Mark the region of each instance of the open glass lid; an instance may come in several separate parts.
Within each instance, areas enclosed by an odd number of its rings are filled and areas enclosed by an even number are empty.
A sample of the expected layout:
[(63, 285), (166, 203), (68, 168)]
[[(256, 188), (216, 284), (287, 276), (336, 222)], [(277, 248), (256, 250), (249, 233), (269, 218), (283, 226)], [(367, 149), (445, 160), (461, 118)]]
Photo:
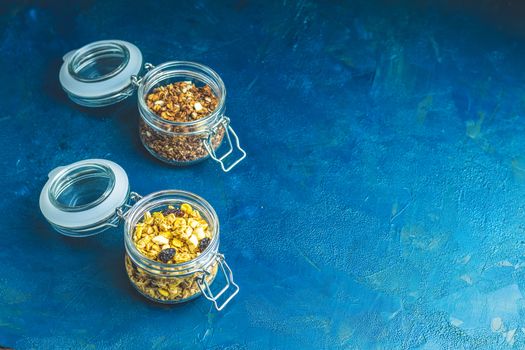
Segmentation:
[(95, 107), (106, 106), (121, 101), (133, 93), (134, 88), (132, 77), (138, 75), (141, 69), (143, 60), (140, 50), (134, 45), (126, 41), (114, 40), (105, 40), (92, 43), (66, 54), (59, 74), (60, 83), (65, 91), (74, 102), (87, 107)]
[(41, 212), (56, 230), (65, 235), (78, 237), (96, 234), (116, 225), (120, 218), (119, 209), (126, 205), (130, 196), (128, 178), (124, 170), (116, 163), (102, 159), (88, 159), (65, 166), (56, 168), (49, 173), (49, 178), (42, 190), (39, 201)]

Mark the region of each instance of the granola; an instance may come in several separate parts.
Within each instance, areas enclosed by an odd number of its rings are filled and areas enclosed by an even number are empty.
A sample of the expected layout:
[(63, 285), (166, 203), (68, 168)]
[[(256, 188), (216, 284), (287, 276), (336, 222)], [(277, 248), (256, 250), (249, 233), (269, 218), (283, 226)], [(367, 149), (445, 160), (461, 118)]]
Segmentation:
[[(128, 255), (125, 259), (126, 270), (130, 280), (137, 290), (147, 297), (156, 301), (173, 302), (180, 302), (197, 296), (201, 293), (197, 283), (198, 276), (192, 275), (182, 277), (166, 276), (160, 276), (146, 271), (132, 262)], [(216, 261), (206, 269), (208, 274), (205, 278), (209, 285), (212, 283), (217, 273), (218, 265)]]
[[(132, 236), (132, 241), (139, 252), (148, 259), (165, 264), (178, 264), (190, 261), (198, 257), (210, 245), (212, 238), (212, 233), (206, 220), (201, 216), (200, 212), (187, 203), (183, 203), (177, 208), (170, 205), (166, 209), (153, 212), (145, 212), (141, 221), (136, 224)], [(140, 292), (151, 299), (168, 302), (182, 301), (198, 295), (200, 291), (197, 280), (201, 275), (192, 274), (179, 276), (171, 272), (152, 273), (140, 267), (127, 255), (125, 261), (126, 271), (131, 281)], [(206, 272), (206, 281), (211, 284), (217, 273), (218, 263), (214, 261), (204, 268)]]
[(160, 117), (166, 120), (178, 122), (191, 122), (205, 117), (212, 113), (218, 106), (218, 100), (209, 85), (205, 85), (202, 87), (197, 87), (192, 81), (181, 81), (158, 87), (153, 90), (147, 97), (146, 102), (148, 107), (156, 114)]
[[(207, 158), (209, 154), (204, 144), (204, 138), (207, 138), (207, 134), (195, 135), (173, 134), (155, 129), (149, 125), (141, 118), (140, 125), (140, 136), (143, 144), (154, 156), (164, 161), (177, 164), (186, 164), (199, 161)], [(221, 145), (225, 131), (224, 127), (221, 125), (211, 139), (211, 145), (215, 151)]]
[[(208, 116), (217, 109), (219, 101), (208, 84), (198, 88), (192, 81), (181, 81), (158, 87), (146, 96), (146, 103), (149, 109), (159, 117), (169, 122), (187, 123), (199, 120)], [(186, 164), (204, 159), (208, 156), (208, 152), (203, 142), (209, 135), (205, 132), (184, 134), (189, 129), (182, 126), (176, 126), (166, 123), (154, 127), (142, 119), (140, 125), (140, 134), (142, 142), (153, 155), (162, 160), (172, 163)], [(222, 142), (225, 131), (222, 124), (211, 137), (211, 147), (216, 150)]]
[(179, 209), (169, 205), (165, 210), (145, 213), (142, 221), (136, 224), (133, 234), (133, 242), (140, 253), (149, 259), (164, 263), (173, 264), (183, 263), (194, 259), (200, 255), (207, 247), (211, 240), (212, 236), (208, 223), (202, 217), (198, 210), (194, 209), (187, 203), (182, 203)]

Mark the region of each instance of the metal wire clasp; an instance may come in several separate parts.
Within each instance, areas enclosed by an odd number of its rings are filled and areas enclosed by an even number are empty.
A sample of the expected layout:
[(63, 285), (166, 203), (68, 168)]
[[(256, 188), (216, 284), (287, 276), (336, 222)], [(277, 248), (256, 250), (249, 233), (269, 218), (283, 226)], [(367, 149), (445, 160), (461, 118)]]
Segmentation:
[[(125, 220), (129, 211), (129, 210), (135, 203), (139, 201), (142, 197), (141, 195), (135, 192), (130, 192), (127, 202), (125, 203), (120, 207), (116, 209), (116, 215), (118, 216), (119, 220)], [(115, 223), (115, 227), (118, 226), (118, 222), (116, 225)]]
[[(204, 145), (211, 158), (220, 164), (223, 171), (228, 172), (236, 166), (240, 162), (247, 156), (246, 152), (241, 148), (239, 139), (237, 135), (233, 129), (230, 125), (230, 120), (228, 117), (224, 116), (218, 125), (209, 133), (207, 138), (203, 140)], [(229, 146), (229, 150), (222, 156), (218, 157), (212, 145), (213, 144), (212, 139), (216, 134), (219, 125), (223, 125)], [(228, 166), (226, 166), (224, 160), (233, 152), (234, 148), (231, 138), (230, 133), (235, 140), (235, 145), (237, 149), (242, 153), (241, 157), (236, 160)]]
[(121, 221), (126, 219), (129, 209), (138, 201), (143, 197), (135, 192), (130, 192), (126, 201), (122, 206), (118, 207), (115, 211), (115, 215), (107, 222), (101, 226), (118, 227)]
[[(214, 295), (206, 278), (210, 273), (207, 271), (203, 271), (203, 274), (197, 278), (197, 284), (203, 296), (210, 301), (212, 301), (217, 311), (223, 310), (226, 305), (239, 293), (240, 287), (235, 283), (233, 279), (233, 275), (232, 271), (226, 262), (223, 254), (217, 254), (217, 261), (219, 265), (226, 282), (226, 284), (221, 291)], [(232, 293), (219, 306), (218, 300), (228, 289), (233, 288)]]
[[(138, 88), (142, 82), (143, 76), (136, 75), (132, 75), (131, 78), (131, 83), (134, 87)], [(145, 63), (144, 65), (144, 69), (149, 72), (151, 70), (156, 67), (153, 64), (149, 63)]]

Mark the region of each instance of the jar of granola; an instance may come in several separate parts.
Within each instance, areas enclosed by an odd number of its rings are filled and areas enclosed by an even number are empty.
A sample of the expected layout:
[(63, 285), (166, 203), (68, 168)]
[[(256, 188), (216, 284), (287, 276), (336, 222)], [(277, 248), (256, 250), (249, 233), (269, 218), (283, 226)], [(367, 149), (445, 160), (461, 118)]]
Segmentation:
[[(238, 136), (230, 124), (230, 120), (225, 114), (226, 90), (223, 82), (219, 75), (210, 68), (198, 63), (178, 61), (166, 62), (156, 67), (149, 63), (143, 64), (142, 54), (136, 46), (128, 42), (117, 40), (105, 40), (92, 43), (65, 55), (59, 76), (63, 88), (73, 102), (88, 107), (101, 107), (116, 103), (132, 95), (138, 88), (138, 107), (141, 118), (139, 130), (142, 143), (151, 154), (162, 161), (174, 165), (189, 165), (210, 158), (219, 163), (223, 171), (228, 172), (246, 157), (246, 152), (241, 148)], [(221, 155), (219, 148), (226, 138), (226, 148)]]
[[(177, 165), (183, 165), (198, 162), (209, 157), (220, 163), (224, 171), (228, 171), (245, 157), (244, 151), (240, 147), (238, 138), (231, 126), (229, 118), (225, 116), (225, 106), (226, 92), (224, 84), (219, 75), (209, 68), (198, 63), (186, 62), (167, 62), (150, 70), (142, 79), (138, 88), (138, 104), (141, 117), (140, 132), (142, 143), (151, 154), (163, 161)], [(181, 100), (188, 100), (193, 115), (200, 117), (198, 113), (204, 109), (200, 102), (194, 102), (193, 97), (197, 93), (191, 93), (190, 89), (199, 93), (199, 89), (208, 89), (213, 99), (217, 101), (210, 112), (201, 118), (178, 121), (165, 114), (180, 110)], [(232, 137), (235, 141), (237, 147), (244, 155), (236, 161), (227, 167), (223, 161), (233, 150)], [(171, 103), (166, 101), (170, 96), (177, 101), (170, 104), (175, 106), (160, 115), (152, 107), (159, 107)], [(224, 155), (220, 157), (215, 153), (226, 135), (229, 151)], [(182, 84), (180, 89), (166, 89), (177, 85)], [(165, 97), (160, 100), (158, 96), (164, 92)], [(176, 90), (180, 92), (177, 99)]]
[[(168, 303), (177, 303), (190, 300), (202, 294), (206, 298), (214, 303), (216, 308), (220, 310), (234, 297), (238, 288), (234, 282), (231, 270), (224, 259), (223, 255), (218, 252), (219, 244), (219, 222), (213, 207), (203, 199), (191, 193), (175, 190), (168, 190), (154, 193), (142, 198), (127, 212), (124, 227), (124, 236), (126, 252), (125, 263), (129, 279), (137, 290), (146, 297), (157, 302)], [(205, 221), (211, 238), (204, 238), (201, 242), (206, 241), (206, 245), (196, 257), (186, 262), (171, 264), (156, 260), (141, 253), (133, 239), (140, 221), (150, 213), (159, 213), (159, 216), (149, 218), (158, 220), (162, 212), (175, 207), (180, 207)], [(225, 281), (225, 287), (213, 297), (210, 287), (216, 276), (219, 269)], [(237, 290), (228, 296), (220, 306), (216, 301), (231, 287)], [(163, 249), (160, 253), (167, 251), (174, 248)], [(176, 216), (169, 213), (167, 223), (170, 216)], [(170, 256), (165, 259), (171, 262)], [(160, 235), (153, 238), (164, 236)]]
[[(153, 193), (143, 197), (131, 191), (126, 173), (118, 164), (104, 159), (90, 159), (57, 168), (49, 173), (49, 178), (40, 195), (40, 208), (43, 215), (56, 231), (68, 236), (83, 237), (93, 235), (118, 226), (123, 221), (125, 252), (125, 268), (131, 283), (144, 297), (157, 302), (170, 304), (184, 302), (202, 295), (213, 303), (217, 310), (221, 311), (240, 290), (234, 281), (232, 272), (219, 250), (220, 234), (219, 220), (212, 206), (202, 198), (194, 194), (178, 190), (167, 190)], [(211, 287), (217, 275), (221, 276), (223, 288), (215, 293)]]

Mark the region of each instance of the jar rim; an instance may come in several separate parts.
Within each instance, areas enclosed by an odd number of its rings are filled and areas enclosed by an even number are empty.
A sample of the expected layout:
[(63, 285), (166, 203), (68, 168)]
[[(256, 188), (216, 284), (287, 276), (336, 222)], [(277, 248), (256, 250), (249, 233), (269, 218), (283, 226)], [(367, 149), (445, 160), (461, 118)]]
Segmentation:
[[(131, 43), (120, 40), (101, 40), (83, 46), (64, 55), (64, 61), (60, 69), (59, 76), (60, 84), (71, 100), (78, 104), (88, 107), (101, 107), (116, 103), (128, 97), (134, 92), (135, 88), (130, 77), (139, 74), (142, 68), (142, 54), (138, 48)], [(89, 72), (93, 67), (104, 68), (92, 77)], [(88, 68), (85, 74), (79, 72), (84, 68)], [(121, 61), (108, 63), (107, 59)]]
[[(130, 50), (124, 45), (117, 41), (103, 41), (99, 42), (96, 42), (86, 45), (75, 52), (69, 61), (67, 68), (70, 75), (79, 81), (90, 83), (107, 80), (122, 72), (128, 64), (130, 60)], [(85, 78), (80, 73), (85, 67), (96, 63), (101, 57), (103, 58), (112, 55), (121, 58), (120, 63), (110, 71), (97, 77)]]
[[(214, 70), (209, 67), (199, 63), (188, 61), (168, 61), (157, 66), (144, 75), (138, 89), (138, 93), (137, 94), (139, 109), (146, 114), (147, 117), (158, 122), (164, 123), (168, 125), (179, 126), (197, 126), (201, 124), (206, 124), (211, 121), (213, 121), (223, 113), (226, 96), (226, 89), (224, 83), (218, 74)], [(187, 67), (199, 70), (201, 72), (193, 72), (195, 76), (204, 80), (211, 79), (217, 86), (220, 92), (219, 102), (214, 111), (205, 117), (194, 121), (186, 122), (181, 122), (166, 120), (151, 111), (147, 105), (144, 97), (146, 90), (149, 80), (152, 80), (165, 69), (175, 68), (169, 72), (177, 72), (184, 73), (185, 71), (182, 67)], [(165, 78), (159, 80), (165, 80)]]
[[(55, 177), (51, 182), (48, 192), (49, 199), (54, 206), (59, 209), (66, 212), (76, 212), (88, 210), (98, 205), (102, 202), (107, 199), (115, 187), (116, 180), (114, 172), (107, 165), (94, 162), (87, 162), (79, 166), (66, 169), (63, 175)], [(60, 199), (61, 195), (79, 182), (85, 182), (87, 179), (91, 180), (96, 179), (108, 179), (103, 191), (98, 194), (97, 198), (86, 203), (80, 204), (73, 203), (72, 205), (63, 203)]]
[[(117, 164), (111, 161), (103, 159), (86, 159), (53, 169), (48, 175), (49, 179), (43, 187), (39, 199), (39, 206), (43, 215), (54, 227), (61, 228), (56, 231), (71, 236), (87, 236), (102, 231), (98, 229), (109, 227), (109, 221), (113, 221), (116, 215), (115, 211), (125, 203), (129, 196), (129, 182), (126, 172)], [(63, 198), (64, 203), (60, 204), (58, 197), (63, 192), (67, 196)], [(91, 194), (97, 194), (99, 198), (93, 198)], [(98, 183), (97, 179), (106, 179)]]
[[(220, 230), (218, 217), (212, 206), (205, 200), (201, 197), (193, 193), (181, 190), (165, 190), (152, 193), (142, 198), (127, 212), (124, 227), (124, 236), (126, 250), (132, 260), (146, 270), (156, 270), (164, 272), (170, 272), (185, 273), (194, 269), (198, 270), (207, 265), (218, 251)], [(181, 201), (188, 202), (194, 209), (196, 206), (200, 213), (207, 221), (209, 226), (213, 228), (213, 235), (211, 241), (208, 246), (200, 255), (193, 259), (182, 263), (172, 264), (160, 262), (149, 258), (140, 253), (132, 240), (133, 231), (136, 224), (147, 210), (162, 205), (169, 205), (168, 202), (173, 202), (175, 198)], [(171, 200), (168, 199), (162, 200), (163, 197), (171, 197)], [(147, 262), (148, 266), (144, 266), (143, 262)]]

